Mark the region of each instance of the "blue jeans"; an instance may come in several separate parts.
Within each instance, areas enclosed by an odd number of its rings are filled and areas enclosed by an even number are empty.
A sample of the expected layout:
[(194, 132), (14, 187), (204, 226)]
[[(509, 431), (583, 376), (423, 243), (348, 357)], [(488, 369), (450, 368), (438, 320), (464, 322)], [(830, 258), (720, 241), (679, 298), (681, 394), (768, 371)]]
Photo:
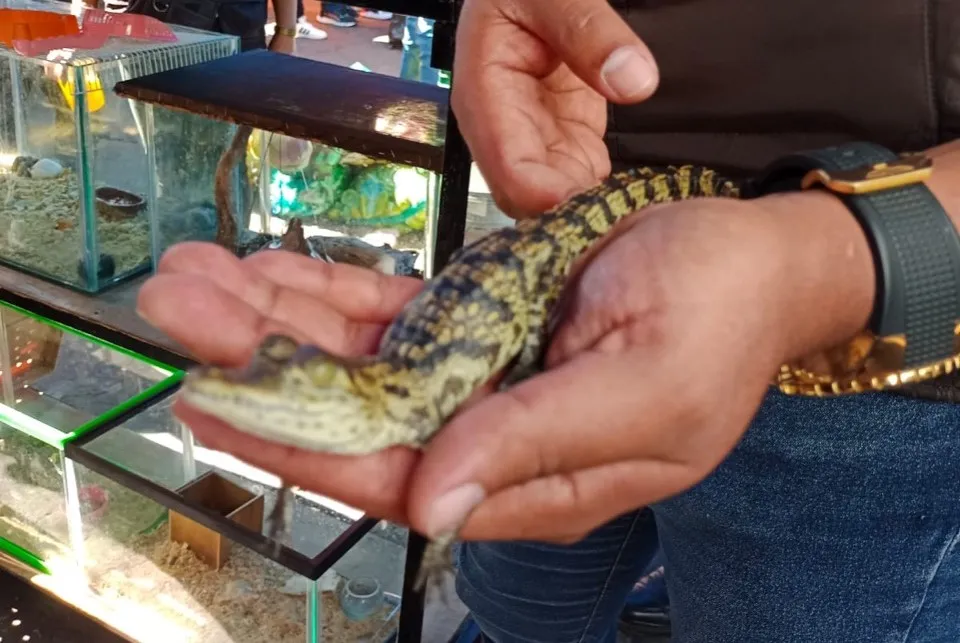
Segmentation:
[(405, 21), (403, 41), (403, 51), (401, 61), (400, 77), (409, 80), (415, 80), (437, 86), (439, 82), (439, 71), (431, 66), (433, 33), (434, 21), (414, 16), (408, 16)]
[(616, 619), (627, 594), (654, 554), (658, 538), (665, 554), (673, 636), (676, 643), (957, 643), (960, 634), (960, 406), (876, 393), (831, 400), (788, 397), (771, 391), (739, 445), (711, 475), (690, 490), (646, 509), (623, 515), (572, 547), (527, 543), (464, 543), (459, 549), (457, 590), (486, 636), (496, 643), (613, 643)]

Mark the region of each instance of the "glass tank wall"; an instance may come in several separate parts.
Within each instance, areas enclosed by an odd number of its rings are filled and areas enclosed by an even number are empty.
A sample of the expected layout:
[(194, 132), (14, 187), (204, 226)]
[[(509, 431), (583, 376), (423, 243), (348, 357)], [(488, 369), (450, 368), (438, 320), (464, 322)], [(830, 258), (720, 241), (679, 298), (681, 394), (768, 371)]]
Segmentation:
[(95, 519), (108, 499), (101, 484), (80, 484), (72, 462), (64, 457), (64, 444), (93, 430), (142, 401), (149, 399), (178, 382), (181, 373), (16, 309), (0, 303), (0, 447), (0, 547), (24, 560), (24, 553), (41, 561), (60, 560), (76, 561), (82, 558), (82, 522)]
[[(373, 158), (336, 147), (256, 130), (247, 147), (246, 163), (248, 177), (255, 187), (260, 216), (252, 219), (248, 229), (277, 237), (291, 230), (291, 223), (297, 221), (302, 225), (307, 251), (317, 258), (369, 267), (390, 274), (421, 276), (431, 263), (440, 179), (434, 172)], [(261, 246), (269, 241), (267, 235), (257, 235), (254, 242)], [(249, 252), (250, 243), (241, 252)]]
[[(117, 557), (113, 565), (96, 564), (96, 578), (112, 577), (111, 583), (128, 582), (131, 593), (94, 578), (93, 589), (101, 595), (112, 589), (137, 602), (135, 610), (165, 621), (163, 627), (178, 634), (170, 640), (210, 643), (300, 643), (304, 641), (386, 641), (396, 623), (405, 554), (405, 531), (377, 526), (316, 582), (218, 534), (169, 510), (159, 517), (156, 528), (130, 542), (131, 561)], [(268, 517), (276, 501), (279, 479), (227, 455), (204, 447), (172, 413), (173, 400), (169, 398), (77, 447), (84, 462), (103, 461), (181, 496), (189, 505), (211, 509), (251, 529), (266, 534)], [(315, 559), (362, 516), (361, 512), (330, 499), (297, 490), (294, 495), (292, 532), (286, 545), (305, 559)], [(147, 514), (154, 502), (134, 496), (122, 511), (133, 516)], [(152, 598), (156, 588), (171, 599), (171, 606), (160, 605)], [(210, 546), (214, 540), (227, 548), (221, 559)], [(349, 585), (350, 596), (343, 598), (343, 578), (357, 581)], [(104, 610), (119, 609), (106, 595)], [(136, 590), (138, 585), (155, 589)]]
[[(200, 184), (208, 189), (213, 180), (213, 166), (202, 161), (219, 153), (230, 130), (193, 118), (168, 116), (153, 123), (145, 106), (112, 93), (116, 82), (231, 55), (237, 52), (237, 38), (171, 26), (175, 42), (112, 37), (99, 47), (88, 49), (25, 50), (0, 46), (0, 261), (90, 293), (152, 268), (151, 214), (173, 194), (190, 198), (189, 185)], [(26, 8), (63, 13), (70, 8), (64, 2), (37, 3), (7, 1), (0, 8)], [(185, 211), (184, 216), (203, 228), (212, 206), (199, 198), (201, 213)], [(125, 20), (124, 14), (109, 14), (112, 20)], [(165, 146), (154, 160), (154, 146)], [(175, 171), (163, 163), (181, 163)], [(205, 150), (212, 140), (216, 151)]]
[[(175, 518), (168, 508), (74, 461), (78, 487), (98, 490), (100, 500), (96, 510), (82, 515), (86, 574), (78, 575), (55, 564), (48, 564), (50, 575), (36, 575), (33, 581), (92, 614), (133, 641), (188, 643), (303, 643), (310, 632), (321, 617), (316, 608), (323, 582), (314, 582), (238, 544), (230, 547), (224, 564), (217, 570), (183, 542), (171, 537)], [(358, 642), (356, 638), (337, 639), (327, 637), (324, 641)]]
[[(395, 635), (399, 622), (404, 575), (408, 530), (388, 522), (381, 522), (367, 534), (333, 566), (324, 579), (326, 583), (321, 590), (322, 607), (325, 625), (325, 640), (367, 640), (373, 643), (387, 643)], [(338, 637), (337, 633), (353, 628), (354, 637), (349, 639)]]
[[(147, 115), (146, 121), (153, 124), (154, 142), (150, 152), (157, 177), (157, 197), (155, 210), (152, 253), (155, 263), (168, 247), (182, 241), (215, 241), (221, 213), (231, 217), (242, 229), (250, 224), (253, 194), (248, 182), (240, 180), (244, 169), (242, 164), (226, 169), (219, 184), (225, 192), (228, 206), (218, 209), (216, 175), (220, 158), (230, 145), (237, 128), (232, 124), (189, 113), (137, 102)], [(255, 224), (252, 228), (259, 231), (259, 226)]]

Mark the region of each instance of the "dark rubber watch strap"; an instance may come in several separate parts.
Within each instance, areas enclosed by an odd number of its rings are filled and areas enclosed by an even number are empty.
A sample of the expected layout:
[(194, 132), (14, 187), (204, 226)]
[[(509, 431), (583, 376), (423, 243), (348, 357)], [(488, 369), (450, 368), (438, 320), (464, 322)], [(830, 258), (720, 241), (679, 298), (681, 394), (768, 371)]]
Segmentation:
[[(949, 357), (955, 353), (955, 327), (960, 319), (960, 236), (948, 215), (926, 185), (920, 183), (862, 194), (835, 194), (845, 202), (865, 231), (874, 256), (877, 279), (876, 301), (869, 328), (878, 336), (904, 335), (907, 342), (903, 367), (910, 368)], [(810, 170), (821, 169), (830, 172), (842, 172), (882, 163), (893, 164), (900, 157), (883, 147), (869, 143), (852, 143), (824, 149), (794, 154), (775, 161), (746, 189), (747, 197), (800, 189), (802, 179)]]

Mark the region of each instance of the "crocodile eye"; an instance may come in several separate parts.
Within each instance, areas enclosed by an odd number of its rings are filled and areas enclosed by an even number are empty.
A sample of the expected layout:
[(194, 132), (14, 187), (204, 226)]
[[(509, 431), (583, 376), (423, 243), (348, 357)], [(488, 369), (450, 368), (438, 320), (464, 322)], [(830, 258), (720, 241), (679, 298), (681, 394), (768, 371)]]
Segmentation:
[(337, 365), (330, 363), (320, 363), (309, 367), (310, 378), (315, 386), (328, 386), (334, 383), (339, 369)]

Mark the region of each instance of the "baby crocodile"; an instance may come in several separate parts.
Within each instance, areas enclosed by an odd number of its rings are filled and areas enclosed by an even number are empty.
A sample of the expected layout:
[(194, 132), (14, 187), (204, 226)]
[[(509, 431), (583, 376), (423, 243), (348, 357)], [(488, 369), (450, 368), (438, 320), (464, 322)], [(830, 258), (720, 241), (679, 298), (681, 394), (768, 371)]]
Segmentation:
[[(299, 346), (291, 337), (268, 336), (246, 369), (201, 367), (188, 374), (181, 391), (186, 402), (242, 431), (275, 442), (315, 451), (344, 454), (366, 454), (399, 444), (421, 449), (472, 394), (501, 370), (505, 372), (499, 388), (509, 387), (540, 370), (552, 314), (575, 261), (627, 215), (654, 204), (698, 197), (739, 197), (739, 187), (709, 169), (686, 166), (657, 170), (646, 168), (617, 173), (598, 186), (572, 198), (540, 216), (494, 232), (460, 249), (446, 266), (409, 302), (386, 331), (375, 355), (357, 358), (338, 357), (315, 346)], [(451, 567), (451, 551), (455, 533), (428, 543), (415, 585), (420, 591)]]

